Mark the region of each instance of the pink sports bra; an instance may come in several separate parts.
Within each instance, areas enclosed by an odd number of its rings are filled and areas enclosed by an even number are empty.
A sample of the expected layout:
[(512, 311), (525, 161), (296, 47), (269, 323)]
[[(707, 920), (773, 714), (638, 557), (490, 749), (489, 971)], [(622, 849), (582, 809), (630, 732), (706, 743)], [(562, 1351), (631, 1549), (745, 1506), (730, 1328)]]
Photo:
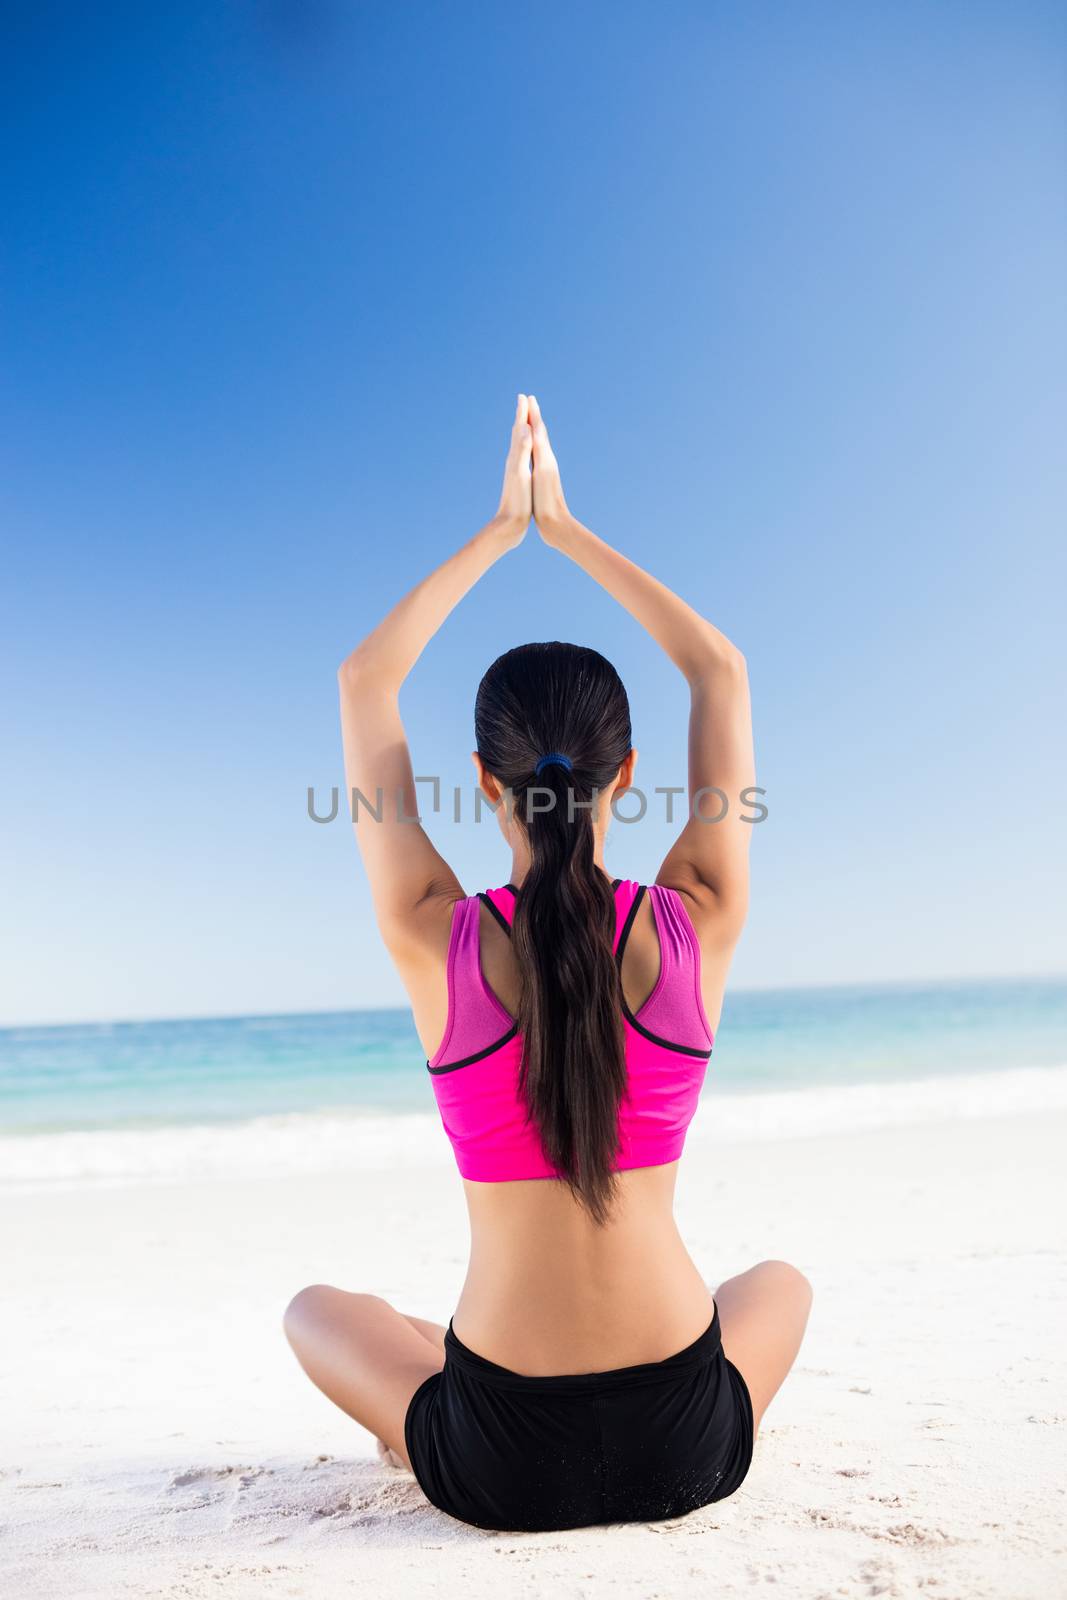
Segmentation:
[[(480, 905), (484, 902), (509, 935), (518, 889), (509, 884), (458, 901), (454, 907), (447, 961), (448, 1011), (443, 1041), (427, 1065), (441, 1117), (463, 1178), (484, 1182), (559, 1177), (544, 1155), (536, 1125), (529, 1119), (517, 1084), (522, 1045), (517, 1023), (488, 986), (481, 969), (479, 935)], [(652, 993), (634, 1014), (623, 999), (628, 1085), (620, 1106), (618, 1170), (667, 1164), (679, 1158), (702, 1087), (713, 1043), (701, 996), (699, 942), (679, 894), (674, 889), (616, 879), (613, 884), (616, 912), (614, 952), (620, 970), (626, 941), (643, 897), (650, 897), (660, 945), (660, 973)]]

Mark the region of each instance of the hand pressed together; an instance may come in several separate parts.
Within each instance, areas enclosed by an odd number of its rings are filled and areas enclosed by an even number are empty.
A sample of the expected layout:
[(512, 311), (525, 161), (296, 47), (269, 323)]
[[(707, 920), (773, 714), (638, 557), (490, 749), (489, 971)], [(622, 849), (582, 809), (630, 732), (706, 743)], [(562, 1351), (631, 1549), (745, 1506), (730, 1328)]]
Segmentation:
[(504, 473), (503, 486), (496, 519), (505, 529), (512, 547), (521, 542), (532, 516), (544, 542), (552, 546), (558, 530), (569, 513), (562, 487), (559, 467), (536, 396), (520, 393), (517, 397), (516, 411)]

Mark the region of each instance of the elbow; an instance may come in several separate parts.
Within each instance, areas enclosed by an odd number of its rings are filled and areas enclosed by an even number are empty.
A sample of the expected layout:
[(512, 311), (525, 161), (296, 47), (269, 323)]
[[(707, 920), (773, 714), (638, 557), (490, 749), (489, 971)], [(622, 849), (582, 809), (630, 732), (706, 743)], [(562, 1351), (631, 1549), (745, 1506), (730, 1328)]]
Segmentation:
[(706, 646), (700, 653), (689, 674), (691, 682), (712, 680), (733, 682), (742, 687), (747, 681), (747, 662), (741, 651), (722, 635), (708, 641)]
[(340, 665), (337, 671), (338, 682), (343, 692), (350, 693), (381, 684), (386, 679), (381, 660), (377, 654), (360, 645), (348, 655)]
[(339, 683), (343, 686), (350, 684), (358, 675), (359, 669), (356, 657), (358, 652), (353, 652), (343, 660), (337, 670), (337, 676)]

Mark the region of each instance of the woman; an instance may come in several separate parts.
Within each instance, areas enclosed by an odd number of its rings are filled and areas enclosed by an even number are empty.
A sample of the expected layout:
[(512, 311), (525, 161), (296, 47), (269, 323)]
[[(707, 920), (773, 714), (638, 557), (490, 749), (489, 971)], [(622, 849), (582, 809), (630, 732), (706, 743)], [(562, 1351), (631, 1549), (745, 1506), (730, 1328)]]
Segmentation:
[[(709, 1291), (672, 1218), (678, 1159), (711, 1051), (729, 963), (746, 914), (749, 830), (740, 796), (755, 780), (745, 660), (714, 626), (572, 517), (536, 397), (519, 395), (498, 513), (453, 556), (414, 588), (339, 669), (347, 785), (362, 795), (353, 818), (381, 932), (409, 993), (432, 1084), (465, 1186), (473, 1242), (467, 1278), (448, 1329), (398, 1311), (379, 1297), (316, 1284), (298, 1292), (285, 1313), (285, 1333), (311, 1380), (413, 1472), (434, 1505), (477, 1527), (526, 1530), (671, 1517), (732, 1494), (744, 1478), (764, 1411), (793, 1363), (806, 1325), (812, 1292), (799, 1270), (767, 1260)], [(476, 698), (477, 776), (512, 853), (507, 884), (470, 898), (417, 822), (414, 777), (398, 706), (398, 690), (447, 615), (484, 572), (522, 540), (532, 517), (544, 542), (577, 563), (645, 627), (690, 684), (689, 813), (652, 886), (609, 877), (603, 860), (612, 801), (632, 784), (635, 761), (627, 698), (615, 670), (598, 652), (560, 643), (519, 646), (487, 671)]]

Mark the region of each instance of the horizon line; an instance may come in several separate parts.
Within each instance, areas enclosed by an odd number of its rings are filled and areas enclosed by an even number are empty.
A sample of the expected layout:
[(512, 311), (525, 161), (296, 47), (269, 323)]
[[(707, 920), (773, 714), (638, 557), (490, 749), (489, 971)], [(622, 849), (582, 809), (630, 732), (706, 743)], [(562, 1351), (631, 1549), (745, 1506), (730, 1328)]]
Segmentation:
[[(62, 1021), (0, 1021), (0, 1034), (25, 1030), (56, 1030), (66, 1028), (138, 1026), (156, 1024), (204, 1023), (246, 1020), (268, 1021), (300, 1018), (404, 1013), (411, 1019), (411, 1005), (400, 1004), (385, 1006), (355, 1006), (304, 1008), (276, 1011), (237, 1011), (160, 1015), (84, 1017)], [(907, 990), (987, 984), (1005, 984), (1067, 982), (1067, 971), (1058, 970), (1039, 973), (1008, 973), (886, 979), (768, 985), (743, 984), (726, 989), (724, 1007), (731, 994), (788, 994), (883, 990)]]

